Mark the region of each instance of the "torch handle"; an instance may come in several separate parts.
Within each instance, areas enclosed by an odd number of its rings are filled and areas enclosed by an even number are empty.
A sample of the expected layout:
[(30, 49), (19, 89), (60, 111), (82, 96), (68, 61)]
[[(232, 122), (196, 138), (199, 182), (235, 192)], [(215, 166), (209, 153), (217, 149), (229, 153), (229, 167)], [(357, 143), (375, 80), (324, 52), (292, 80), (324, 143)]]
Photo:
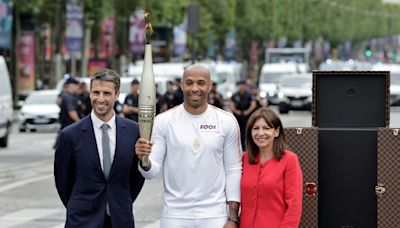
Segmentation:
[(142, 156), (141, 161), (141, 166), (145, 169), (149, 169), (151, 165), (147, 155), (143, 155), (145, 156)]
[[(139, 128), (141, 137), (147, 140), (150, 140), (151, 136), (155, 113), (155, 106), (153, 105), (139, 105)], [(150, 168), (151, 164), (148, 158), (148, 156), (142, 156), (141, 161), (141, 166), (144, 168)]]

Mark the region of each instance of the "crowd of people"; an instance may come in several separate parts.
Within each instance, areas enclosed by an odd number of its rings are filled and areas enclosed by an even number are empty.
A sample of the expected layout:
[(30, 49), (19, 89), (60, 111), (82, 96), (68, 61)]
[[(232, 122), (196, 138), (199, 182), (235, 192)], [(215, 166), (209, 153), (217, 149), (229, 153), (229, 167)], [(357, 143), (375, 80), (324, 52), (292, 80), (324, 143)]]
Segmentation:
[[(163, 206), (160, 223), (161, 228), (189, 227), (194, 228), (251, 228), (299, 227), (302, 208), (302, 173), (297, 155), (285, 147), (285, 134), (280, 118), (257, 94), (257, 90), (245, 81), (238, 82), (239, 89), (228, 101), (231, 112), (224, 110), (225, 103), (212, 81), (209, 70), (201, 65), (194, 64), (185, 69), (181, 81), (169, 82), (165, 95), (158, 95), (160, 114), (155, 117), (151, 141), (140, 137), (137, 123), (138, 81), (132, 81), (132, 93), (127, 96), (119, 114), (114, 110), (118, 99), (120, 83), (118, 75), (112, 70), (102, 70), (92, 75), (90, 93), (92, 110), (85, 116), (80, 116), (80, 112), (76, 111), (76, 123), (72, 124), (61, 131), (56, 144), (54, 172), (58, 193), (67, 210), (66, 227), (134, 227), (134, 220), (132, 216), (132, 206), (143, 185), (144, 179), (152, 179), (161, 173), (164, 183)], [(68, 113), (73, 111), (69, 108), (78, 106), (71, 97), (77, 92), (76, 83), (72, 79), (67, 82), (59, 103)], [(147, 165), (141, 162), (143, 156), (148, 156), (149, 161)]]

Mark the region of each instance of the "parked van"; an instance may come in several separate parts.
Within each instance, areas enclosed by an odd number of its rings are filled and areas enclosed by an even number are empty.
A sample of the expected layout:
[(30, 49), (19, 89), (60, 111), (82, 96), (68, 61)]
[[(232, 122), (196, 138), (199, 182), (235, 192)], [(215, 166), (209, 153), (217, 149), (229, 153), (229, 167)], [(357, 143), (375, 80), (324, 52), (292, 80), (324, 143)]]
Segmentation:
[(223, 95), (224, 101), (228, 99), (236, 92), (237, 88), (237, 84), (242, 78), (242, 65), (239, 63), (227, 63), (217, 62), (215, 66), (215, 71), (211, 73), (213, 74), (211, 76), (213, 81), (217, 83), (217, 91)]
[(280, 81), (283, 74), (300, 73), (305, 73), (308, 69), (307, 64), (303, 63), (284, 62), (282, 63), (267, 63), (263, 65), (260, 73), (259, 80), (260, 95), (265, 98), (266, 98), (269, 104), (278, 104), (278, 99), (277, 101), (278, 96), (277, 92)]
[(278, 63), (287, 62), (285, 63), (292, 62), (306, 64), (308, 68), (309, 65), (310, 67), (310, 54), (311, 50), (307, 48), (266, 48), (265, 53), (265, 63)]
[[(158, 85), (158, 92), (163, 95), (167, 90), (167, 81), (170, 81), (175, 82), (175, 79), (179, 78), (180, 79), (182, 78), (185, 67), (189, 65), (189, 63), (183, 62), (178, 62), (174, 63), (154, 63), (153, 66), (153, 70), (156, 84)], [(128, 68), (127, 77), (137, 78), (139, 82), (142, 75), (143, 68), (143, 65), (139, 65), (130, 64)]]
[(8, 138), (11, 128), (12, 119), (13, 105), (12, 92), (10, 78), (6, 63), (4, 57), (0, 55), (0, 147), (7, 147), (8, 143)]

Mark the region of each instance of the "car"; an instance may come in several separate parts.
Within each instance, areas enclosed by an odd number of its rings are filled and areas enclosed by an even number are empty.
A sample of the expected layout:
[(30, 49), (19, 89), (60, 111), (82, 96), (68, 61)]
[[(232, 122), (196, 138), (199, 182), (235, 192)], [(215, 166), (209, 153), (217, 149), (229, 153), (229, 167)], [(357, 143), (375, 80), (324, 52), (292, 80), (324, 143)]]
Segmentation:
[(327, 59), (326, 61), (322, 62), (319, 66), (318, 70), (321, 71), (367, 71), (371, 70), (374, 64), (369, 62), (350, 59), (345, 61), (339, 60)]
[(390, 100), (391, 102), (389, 103), (393, 106), (400, 106), (400, 73), (393, 73), (391, 74), (391, 78), (390, 95), (391, 93)]
[(260, 96), (268, 100), (268, 104), (274, 105), (278, 104), (278, 95), (277, 91), (279, 86), (282, 75), (301, 73), (307, 72), (307, 65), (303, 63), (284, 62), (280, 63), (267, 63), (263, 65), (260, 73), (259, 80)]
[(398, 64), (387, 64), (379, 63), (375, 65), (374, 65), (371, 70), (376, 71), (390, 71), (391, 78), (390, 79), (390, 105), (393, 106), (399, 106), (400, 104), (400, 65)]
[(6, 63), (6, 62), (3, 56), (0, 56), (0, 147), (8, 147), (8, 137), (10, 133), (11, 129), (12, 122), (13, 104), (12, 90), (10, 77)]
[(18, 115), (19, 125), (19, 132), (42, 130), (57, 130), (60, 126), (59, 121), (59, 117), (60, 107), (56, 103), (59, 92), (58, 90), (39, 90), (30, 92), (29, 94), (23, 103)]
[(307, 110), (311, 111), (312, 103), (312, 73), (300, 73), (298, 74), (282, 75), (278, 92), (278, 107), (279, 113), (287, 113), (291, 110)]

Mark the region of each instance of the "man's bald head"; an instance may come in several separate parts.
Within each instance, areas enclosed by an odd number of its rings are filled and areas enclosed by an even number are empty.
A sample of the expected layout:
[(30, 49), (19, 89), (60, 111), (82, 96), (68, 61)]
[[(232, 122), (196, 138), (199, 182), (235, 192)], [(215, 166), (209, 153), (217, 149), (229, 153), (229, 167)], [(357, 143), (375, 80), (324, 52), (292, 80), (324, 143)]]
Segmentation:
[(189, 75), (193, 75), (193, 74), (201, 76), (205, 76), (207, 80), (211, 80), (210, 71), (209, 72), (208, 68), (203, 65), (199, 64), (194, 64), (185, 68), (183, 76), (183, 79)]
[(181, 83), (181, 87), (184, 95), (184, 106), (187, 111), (195, 115), (203, 113), (207, 108), (208, 95), (211, 89), (212, 85), (211, 79), (210, 72), (206, 67), (200, 64), (195, 64), (186, 68), (183, 74), (183, 79)]

